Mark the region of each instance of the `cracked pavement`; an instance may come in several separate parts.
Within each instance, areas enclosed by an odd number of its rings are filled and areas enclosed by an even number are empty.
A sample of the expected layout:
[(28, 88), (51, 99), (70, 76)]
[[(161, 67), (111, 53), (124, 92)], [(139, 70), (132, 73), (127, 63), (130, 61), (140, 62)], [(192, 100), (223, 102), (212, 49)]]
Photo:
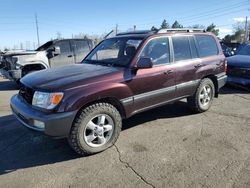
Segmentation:
[(17, 92), (15, 84), (0, 78), (0, 187), (10, 188), (21, 187), (43, 188), (50, 187), (135, 187), (206, 187), (227, 187), (250, 188), (250, 182), (250, 93), (246, 91), (227, 87), (222, 90), (219, 98), (214, 100), (212, 108), (204, 114), (192, 114), (186, 105), (185, 100), (139, 114), (125, 121), (123, 129), (115, 146), (101, 153), (86, 157), (80, 157), (71, 150), (65, 139), (56, 140), (29, 130), (20, 125), (12, 115), (9, 106), (9, 98)]

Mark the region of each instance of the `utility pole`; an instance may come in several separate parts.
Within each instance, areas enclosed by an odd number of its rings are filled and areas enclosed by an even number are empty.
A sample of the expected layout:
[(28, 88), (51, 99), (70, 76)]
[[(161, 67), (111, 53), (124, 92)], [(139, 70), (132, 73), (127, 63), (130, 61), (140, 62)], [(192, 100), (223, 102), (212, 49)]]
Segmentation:
[(116, 24), (116, 27), (115, 32), (117, 36), (118, 33), (118, 24)]
[(246, 15), (245, 28), (245, 33), (244, 42), (247, 42), (248, 38), (248, 18)]
[(134, 31), (136, 31), (136, 25), (134, 25)]
[(40, 46), (39, 32), (38, 23), (37, 14), (35, 14), (35, 18), (36, 28), (37, 38), (38, 46)]

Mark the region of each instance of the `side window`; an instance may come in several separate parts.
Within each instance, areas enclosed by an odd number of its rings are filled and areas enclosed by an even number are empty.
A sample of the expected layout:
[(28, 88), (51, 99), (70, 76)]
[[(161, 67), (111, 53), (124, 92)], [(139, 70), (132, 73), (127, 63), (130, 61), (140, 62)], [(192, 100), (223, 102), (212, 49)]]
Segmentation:
[(153, 64), (156, 65), (165, 64), (170, 62), (169, 41), (169, 40), (167, 37), (164, 37), (160, 38), (152, 39), (144, 48), (141, 54), (141, 58), (142, 57), (152, 58)]
[(192, 59), (191, 51), (190, 49), (189, 40), (187, 36), (175, 36), (177, 37), (172, 37), (173, 44), (174, 54), (175, 61), (178, 61)]
[(208, 35), (196, 35), (196, 39), (198, 47), (198, 49), (200, 57), (206, 57), (214, 55), (217, 55), (218, 53), (218, 48), (215, 40), (212, 36)]
[(198, 58), (197, 48), (196, 47), (195, 40), (193, 36), (189, 37), (190, 46), (192, 57), (193, 58)]
[(75, 40), (75, 47), (76, 53), (86, 53), (90, 51), (88, 41), (85, 41)]
[(57, 42), (54, 46), (59, 46), (60, 48), (61, 54), (66, 53), (67, 54), (71, 53), (70, 44), (69, 46), (69, 41), (61, 41)]

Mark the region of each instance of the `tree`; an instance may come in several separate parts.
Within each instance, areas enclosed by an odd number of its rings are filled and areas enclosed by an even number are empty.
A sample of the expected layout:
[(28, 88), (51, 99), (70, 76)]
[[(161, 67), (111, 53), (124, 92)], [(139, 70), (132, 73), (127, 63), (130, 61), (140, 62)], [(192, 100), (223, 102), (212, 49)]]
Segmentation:
[(151, 29), (151, 31), (157, 31), (158, 29), (154, 26), (152, 26)]
[(189, 27), (191, 28), (200, 29), (204, 29), (205, 31), (205, 26), (204, 25), (196, 24)]
[(215, 34), (217, 37), (219, 34), (219, 29), (216, 29), (216, 25), (212, 23), (212, 24), (209, 25), (206, 29), (207, 32), (211, 32)]
[(165, 19), (164, 19), (161, 25), (161, 29), (165, 29), (169, 28), (169, 25)]
[(57, 35), (57, 39), (62, 39), (62, 35), (61, 32), (57, 32), (56, 35)]
[(172, 26), (172, 28), (183, 28), (183, 26), (177, 21), (175, 21)]

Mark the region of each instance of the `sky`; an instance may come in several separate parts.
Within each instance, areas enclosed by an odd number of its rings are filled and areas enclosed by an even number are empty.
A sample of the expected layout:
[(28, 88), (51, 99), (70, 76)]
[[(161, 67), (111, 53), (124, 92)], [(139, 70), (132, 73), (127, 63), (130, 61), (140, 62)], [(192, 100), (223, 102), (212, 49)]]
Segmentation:
[(40, 40), (40, 44), (44, 43), (49, 40), (57, 37), (58, 31), (63, 38), (69, 38), (80, 33), (91, 35), (107, 33), (113, 29), (118, 25), (119, 31), (125, 31), (132, 28), (136, 24), (136, 29), (140, 30), (150, 29), (152, 26), (159, 27), (165, 18), (170, 25), (176, 20), (186, 27), (198, 24), (206, 26), (213, 23), (220, 29), (220, 37), (232, 33), (233, 25), (237, 22), (244, 22), (246, 16), (250, 16), (250, 0), (208, 0), (210, 1), (194, 0), (190, 1), (184, 0), (166, 1), (168, 0), (110, 0), (93, 0), (89, 1), (79, 0), (27, 0), (23, 1), (17, 0), (2, 1), (0, 13), (0, 50), (6, 47), (11, 48), (20, 48), (21, 44), (25, 48), (32, 48), (38, 44), (37, 40), (35, 20), (35, 15), (37, 13)]

